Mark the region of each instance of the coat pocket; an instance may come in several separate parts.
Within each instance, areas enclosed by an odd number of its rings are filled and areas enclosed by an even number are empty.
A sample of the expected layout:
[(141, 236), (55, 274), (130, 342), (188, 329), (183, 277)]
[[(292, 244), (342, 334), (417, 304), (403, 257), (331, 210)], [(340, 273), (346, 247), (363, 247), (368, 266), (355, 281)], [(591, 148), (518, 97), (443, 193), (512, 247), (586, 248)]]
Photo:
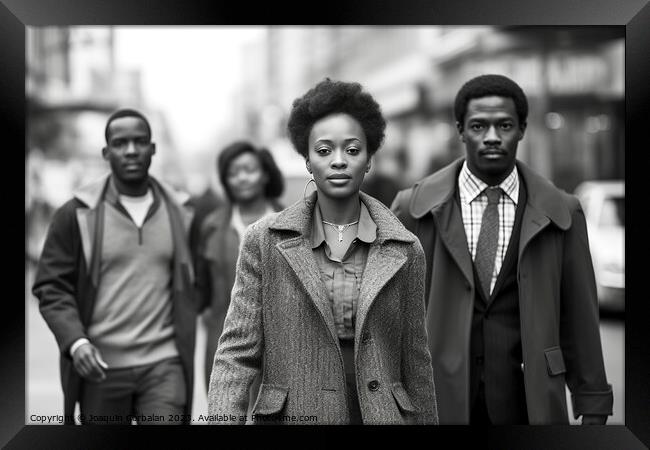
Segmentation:
[(416, 412), (416, 409), (408, 395), (402, 383), (400, 382), (396, 382), (391, 384), (391, 390), (397, 404), (400, 410), (404, 413), (412, 413)]
[(556, 346), (544, 350), (549, 375), (554, 376), (561, 374), (566, 372), (566, 370), (562, 352), (560, 347)]
[(284, 407), (288, 393), (288, 387), (276, 385), (265, 384), (261, 384), (259, 393), (253, 409), (252, 414), (257, 415), (273, 415), (279, 413)]

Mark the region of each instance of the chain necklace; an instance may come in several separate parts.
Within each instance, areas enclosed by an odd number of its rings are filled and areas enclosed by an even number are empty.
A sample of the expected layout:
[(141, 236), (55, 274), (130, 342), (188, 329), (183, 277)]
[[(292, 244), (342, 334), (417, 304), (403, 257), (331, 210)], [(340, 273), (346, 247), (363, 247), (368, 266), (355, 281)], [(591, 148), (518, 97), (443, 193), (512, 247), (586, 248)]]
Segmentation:
[(324, 220), (322, 220), (323, 223), (331, 226), (337, 230), (338, 232), (338, 241), (342, 243), (343, 237), (343, 231), (349, 227), (358, 223), (360, 221), (358, 220), (354, 222), (342, 225), (335, 224)]

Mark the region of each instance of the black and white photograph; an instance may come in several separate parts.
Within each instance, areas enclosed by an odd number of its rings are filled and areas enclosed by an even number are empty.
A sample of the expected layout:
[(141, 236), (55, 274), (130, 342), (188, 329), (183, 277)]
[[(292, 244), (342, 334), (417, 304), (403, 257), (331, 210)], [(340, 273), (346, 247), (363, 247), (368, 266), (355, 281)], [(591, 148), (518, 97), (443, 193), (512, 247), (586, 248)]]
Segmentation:
[(116, 424), (463, 425), (625, 425), (625, 28), (612, 26), (430, 26), (26, 26), (25, 307), (25, 425)]

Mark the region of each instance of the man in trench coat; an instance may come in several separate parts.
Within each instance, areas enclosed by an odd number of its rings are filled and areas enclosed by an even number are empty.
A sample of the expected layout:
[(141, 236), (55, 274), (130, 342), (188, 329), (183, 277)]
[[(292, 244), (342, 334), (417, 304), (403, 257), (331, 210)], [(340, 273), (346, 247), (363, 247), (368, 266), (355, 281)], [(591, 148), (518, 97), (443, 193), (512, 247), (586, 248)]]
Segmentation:
[[(391, 208), (409, 229), (420, 238), (426, 256), (427, 325), (436, 389), (440, 424), (568, 424), (565, 385), (571, 390), (574, 417), (582, 416), (582, 424), (603, 424), (612, 412), (612, 390), (606, 380), (601, 347), (597, 298), (584, 215), (577, 199), (559, 189), (516, 159), (516, 146), (524, 136), (528, 106), (525, 95), (518, 85), (505, 76), (485, 75), (471, 80), (463, 86), (456, 97), (455, 112), (460, 137), (466, 148), (466, 157), (456, 161), (398, 194)], [(488, 198), (487, 187), (496, 187), (500, 196), (497, 204)], [(484, 214), (492, 203), (494, 214)]]

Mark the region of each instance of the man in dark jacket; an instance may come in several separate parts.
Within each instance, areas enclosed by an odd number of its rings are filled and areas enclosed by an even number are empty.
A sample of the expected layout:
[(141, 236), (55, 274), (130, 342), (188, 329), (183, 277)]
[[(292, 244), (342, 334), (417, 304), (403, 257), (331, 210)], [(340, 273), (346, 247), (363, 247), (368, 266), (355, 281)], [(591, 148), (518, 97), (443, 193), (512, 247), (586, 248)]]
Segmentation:
[(81, 189), (54, 214), (41, 256), (33, 288), (42, 315), (55, 336), (61, 352), (61, 379), (64, 395), (65, 423), (73, 423), (75, 404), (79, 401), (82, 423), (127, 424), (134, 420), (139, 423), (189, 423), (191, 410), (196, 309), (193, 298), (193, 278), (191, 258), (187, 243), (187, 230), (192, 214), (183, 207), (190, 197), (174, 191), (147, 173), (156, 148), (151, 139), (151, 128), (146, 118), (136, 110), (122, 109), (109, 116), (105, 131), (106, 145), (102, 150), (103, 156), (110, 164), (112, 174)]
[(597, 297), (584, 216), (576, 198), (561, 191), (516, 159), (516, 149), (525, 132), (528, 107), (526, 96), (516, 83), (504, 76), (486, 75), (469, 80), (458, 92), (455, 103), (456, 125), (467, 156), (449, 165), (397, 195), (392, 208), (409, 229), (419, 237), (426, 253), (427, 269), (427, 324), (441, 424), (568, 424), (565, 385), (571, 389), (574, 417), (582, 416), (582, 424), (603, 424), (612, 412), (613, 396), (605, 375), (599, 331)]

